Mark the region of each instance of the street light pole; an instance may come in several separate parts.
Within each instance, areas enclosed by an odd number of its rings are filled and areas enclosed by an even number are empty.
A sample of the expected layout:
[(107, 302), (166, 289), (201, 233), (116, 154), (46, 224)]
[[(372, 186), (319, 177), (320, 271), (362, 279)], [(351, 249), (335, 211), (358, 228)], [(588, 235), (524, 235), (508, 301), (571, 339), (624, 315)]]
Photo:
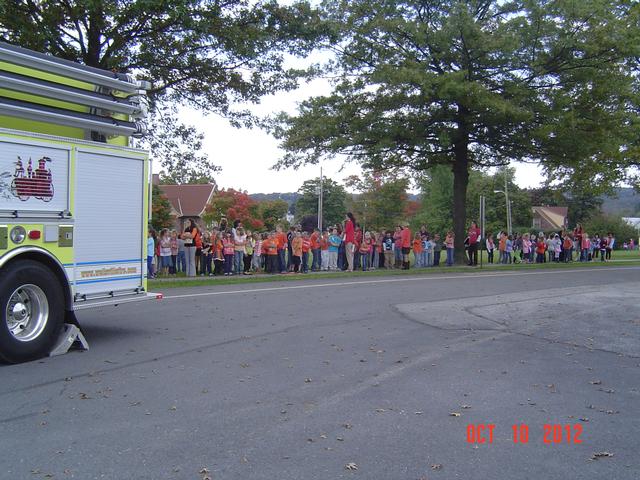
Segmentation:
[(318, 197), (318, 229), (322, 231), (323, 223), (323, 180), (322, 167), (320, 167), (320, 177)]
[(512, 234), (511, 211), (511, 204), (509, 199), (508, 188), (508, 182), (506, 172), (506, 168), (505, 170), (505, 185), (504, 190), (507, 209), (507, 225), (508, 235)]
[(503, 193), (505, 196), (506, 207), (507, 221), (507, 234), (510, 235), (512, 234), (512, 226), (511, 207), (511, 203), (509, 199), (507, 179), (505, 175), (505, 187), (504, 191), (502, 190), (494, 190), (494, 193)]

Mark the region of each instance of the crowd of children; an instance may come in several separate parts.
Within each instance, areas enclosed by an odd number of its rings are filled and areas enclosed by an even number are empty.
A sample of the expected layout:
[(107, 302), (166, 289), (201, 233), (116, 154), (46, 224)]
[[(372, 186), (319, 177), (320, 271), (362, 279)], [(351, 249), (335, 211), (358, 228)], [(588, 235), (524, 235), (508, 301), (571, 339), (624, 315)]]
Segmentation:
[[(258, 272), (271, 273), (305, 273), (309, 271), (372, 270), (380, 268), (393, 269), (408, 269), (410, 265), (410, 253), (413, 253), (413, 268), (437, 267), (442, 263), (441, 254), (446, 251), (444, 262), (448, 267), (454, 265), (454, 234), (450, 230), (443, 237), (438, 233), (430, 233), (424, 225), (412, 236), (408, 224), (397, 225), (393, 231), (362, 231), (352, 214), (346, 214), (345, 223), (323, 230), (304, 231), (297, 225), (286, 230), (279, 226), (274, 231), (258, 233), (246, 230), (238, 219), (229, 226), (224, 218), (219, 226), (209, 231), (203, 230), (191, 219), (183, 232), (164, 229), (158, 235), (150, 228), (147, 257), (149, 277), (153, 278), (157, 274), (174, 275), (183, 271), (186, 276), (247, 275)], [(548, 235), (525, 233), (512, 235), (502, 232), (482, 239), (478, 226), (472, 221), (464, 243), (468, 265), (478, 265), (478, 251), (486, 250), (488, 263), (531, 263), (609, 260), (615, 245), (614, 234), (589, 236), (578, 224), (573, 231), (564, 231)]]
[(573, 231), (562, 231), (546, 235), (542, 232), (535, 234), (527, 232), (520, 234), (510, 235), (505, 232), (499, 232), (495, 238), (490, 233), (484, 243), (488, 254), (488, 263), (499, 263), (503, 264), (520, 263), (568, 262), (575, 261), (587, 262), (594, 260), (606, 261), (611, 259), (612, 252), (615, 246), (615, 236), (610, 232), (604, 235), (597, 234), (590, 236), (579, 223)]

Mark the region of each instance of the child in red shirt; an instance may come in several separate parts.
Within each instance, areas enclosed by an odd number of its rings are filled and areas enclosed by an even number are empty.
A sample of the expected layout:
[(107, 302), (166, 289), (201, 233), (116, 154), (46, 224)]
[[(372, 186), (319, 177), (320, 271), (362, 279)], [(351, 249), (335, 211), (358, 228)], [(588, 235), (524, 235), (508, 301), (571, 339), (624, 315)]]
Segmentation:
[(540, 236), (537, 240), (536, 245), (536, 263), (543, 263), (545, 258), (546, 244), (544, 237)]

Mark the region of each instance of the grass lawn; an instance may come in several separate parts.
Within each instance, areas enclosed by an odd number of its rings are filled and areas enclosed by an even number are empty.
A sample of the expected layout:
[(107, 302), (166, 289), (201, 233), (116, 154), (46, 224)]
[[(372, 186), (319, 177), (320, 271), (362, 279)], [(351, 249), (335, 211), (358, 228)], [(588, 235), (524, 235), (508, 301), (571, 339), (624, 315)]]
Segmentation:
[(186, 277), (182, 276), (154, 279), (148, 281), (148, 288), (151, 292), (170, 288), (253, 283), (261, 283), (279, 281), (297, 281), (305, 279), (344, 278), (353, 278), (383, 276), (418, 275), (435, 275), (456, 272), (472, 272), (485, 271), (557, 269), (631, 265), (640, 265), (640, 254), (637, 250), (632, 252), (626, 251), (613, 251), (612, 262), (603, 262), (599, 260), (590, 262), (575, 262), (558, 264), (554, 263), (535, 264), (487, 265), (485, 256), (482, 268), (478, 267), (458, 266), (449, 267), (445, 266), (405, 270), (392, 270), (380, 269), (365, 272), (359, 271), (349, 273), (345, 272), (323, 272), (303, 274), (258, 274), (247, 276)]

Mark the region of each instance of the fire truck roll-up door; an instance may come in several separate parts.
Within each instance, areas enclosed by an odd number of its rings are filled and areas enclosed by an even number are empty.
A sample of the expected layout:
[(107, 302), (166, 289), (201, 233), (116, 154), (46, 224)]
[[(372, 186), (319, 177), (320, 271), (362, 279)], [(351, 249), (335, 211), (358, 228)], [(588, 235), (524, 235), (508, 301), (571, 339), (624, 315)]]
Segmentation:
[(74, 273), (68, 277), (74, 278), (73, 286), (76, 308), (81, 308), (84, 302), (98, 301), (102, 298), (125, 297), (142, 291), (146, 265), (141, 246), (144, 233), (143, 219), (144, 209), (143, 195), (144, 173), (144, 159), (139, 152), (130, 152), (123, 150), (106, 151), (88, 148), (79, 148), (76, 153), (75, 206), (75, 262), (71, 267)]

